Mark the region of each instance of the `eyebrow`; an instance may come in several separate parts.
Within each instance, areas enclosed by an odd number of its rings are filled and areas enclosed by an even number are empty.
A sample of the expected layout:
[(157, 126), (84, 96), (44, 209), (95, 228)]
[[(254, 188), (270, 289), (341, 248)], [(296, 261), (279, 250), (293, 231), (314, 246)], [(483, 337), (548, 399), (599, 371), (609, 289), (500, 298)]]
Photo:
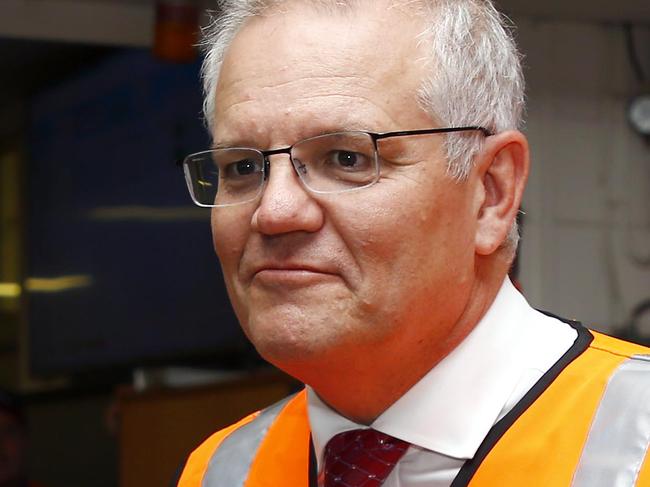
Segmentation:
[[(243, 147), (241, 146), (242, 145), (236, 144), (234, 145), (221, 142), (216, 142), (218, 143), (213, 143), (210, 148), (211, 150), (222, 149), (230, 148), (235, 147)], [(246, 146), (242, 146), (244, 147), (248, 147)]]

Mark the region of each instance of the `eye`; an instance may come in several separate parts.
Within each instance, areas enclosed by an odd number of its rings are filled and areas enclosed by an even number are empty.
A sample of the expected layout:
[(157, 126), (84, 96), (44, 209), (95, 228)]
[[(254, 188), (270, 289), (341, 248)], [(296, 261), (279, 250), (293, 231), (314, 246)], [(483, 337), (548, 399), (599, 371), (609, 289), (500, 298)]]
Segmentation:
[(224, 173), (226, 177), (233, 178), (245, 176), (253, 174), (262, 171), (262, 167), (257, 161), (250, 159), (243, 159), (228, 164), (224, 169)]
[(351, 167), (355, 166), (358, 162), (358, 154), (351, 152), (340, 151), (336, 153), (337, 162), (342, 166), (347, 167)]
[(341, 150), (331, 151), (329, 158), (332, 165), (348, 170), (357, 170), (366, 169), (369, 164), (369, 158), (365, 155), (357, 152)]

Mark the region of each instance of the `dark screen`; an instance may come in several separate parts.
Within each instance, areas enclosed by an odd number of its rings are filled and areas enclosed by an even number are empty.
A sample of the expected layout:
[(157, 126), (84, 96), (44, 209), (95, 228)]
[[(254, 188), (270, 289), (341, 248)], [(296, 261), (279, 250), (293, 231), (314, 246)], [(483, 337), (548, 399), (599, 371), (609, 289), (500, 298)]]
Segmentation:
[(209, 141), (201, 117), (201, 98), (198, 62), (190, 65), (175, 65), (155, 61), (147, 51), (135, 51), (116, 55), (81, 76), (49, 90), (35, 99), (31, 113), (27, 185), (28, 203), (28, 314), (31, 366), (35, 373), (72, 372), (90, 368), (108, 368), (197, 355), (210, 356), (245, 347), (245, 342), (231, 310), (211, 243), (208, 210), (193, 207), (181, 171), (174, 162), (188, 153), (207, 148)]

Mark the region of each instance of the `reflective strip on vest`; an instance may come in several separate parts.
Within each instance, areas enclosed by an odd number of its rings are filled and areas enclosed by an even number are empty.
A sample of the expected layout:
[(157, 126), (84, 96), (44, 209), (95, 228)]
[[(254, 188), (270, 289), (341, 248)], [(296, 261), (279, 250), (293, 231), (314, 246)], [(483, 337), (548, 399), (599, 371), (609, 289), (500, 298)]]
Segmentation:
[(259, 447), (268, 430), (284, 407), (293, 397), (292, 395), (262, 411), (255, 419), (234, 431), (223, 441), (210, 460), (202, 482), (202, 487), (242, 487), (247, 479), (252, 462), (256, 455)]
[(576, 471), (572, 483), (572, 487), (634, 487), (646, 454), (650, 438), (650, 355), (636, 355), (623, 362), (611, 376), (597, 410)]

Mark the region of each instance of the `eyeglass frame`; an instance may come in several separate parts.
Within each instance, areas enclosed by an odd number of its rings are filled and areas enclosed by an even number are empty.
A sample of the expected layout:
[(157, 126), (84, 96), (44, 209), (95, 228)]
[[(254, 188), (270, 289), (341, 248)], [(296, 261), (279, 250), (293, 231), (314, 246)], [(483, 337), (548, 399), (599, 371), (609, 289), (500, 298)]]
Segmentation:
[[(380, 140), (395, 137), (425, 135), (444, 133), (451, 133), (467, 131), (479, 131), (486, 137), (493, 136), (494, 132), (482, 126), (463, 126), (459, 127), (450, 127), (381, 132), (373, 132), (358, 130), (347, 130), (339, 132), (326, 133), (300, 140), (289, 146), (275, 149), (262, 150), (251, 147), (225, 147), (215, 148), (200, 152), (190, 154), (181, 161), (177, 161), (176, 165), (181, 167), (189, 165), (188, 159), (193, 156), (221, 149), (233, 149), (252, 150), (262, 155), (264, 163), (262, 170), (263, 178), (259, 188), (262, 189), (270, 171), (270, 164), (269, 157), (273, 155), (287, 154), (292, 161), (292, 166), (303, 186), (310, 192), (316, 194), (335, 194), (363, 189), (377, 183), (377, 178), (367, 185), (336, 191), (321, 191), (310, 188), (302, 179), (298, 173), (298, 168), (293, 164), (292, 151), (294, 146), (313, 138), (350, 132), (367, 134), (372, 139), (376, 159), (379, 155), (379, 148), (377, 142)], [(209, 208), (235, 206), (253, 201), (259, 194), (252, 199), (239, 202), (217, 205), (213, 204), (209, 205), (198, 202), (195, 197), (187, 171), (184, 171), (187, 186), (193, 202), (200, 207)]]

